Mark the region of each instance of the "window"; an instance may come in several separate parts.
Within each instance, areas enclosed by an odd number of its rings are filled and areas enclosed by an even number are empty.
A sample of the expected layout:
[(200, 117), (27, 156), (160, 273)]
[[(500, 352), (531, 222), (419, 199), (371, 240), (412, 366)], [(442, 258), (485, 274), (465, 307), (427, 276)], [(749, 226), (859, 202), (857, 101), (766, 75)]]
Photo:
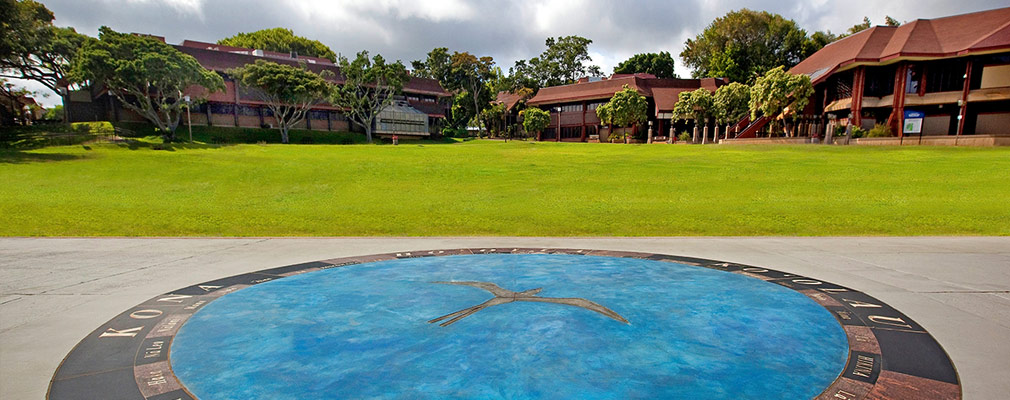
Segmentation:
[(577, 138), (581, 138), (582, 130), (582, 126), (574, 126), (570, 127), (561, 127), (561, 139)]
[(929, 64), (926, 69), (925, 91), (928, 93), (954, 91), (959, 91), (963, 90), (964, 80), (964, 75), (966, 71), (966, 64), (962, 61), (955, 61), (951, 62), (939, 62)]
[(864, 95), (871, 97), (881, 97), (893, 94), (896, 69), (893, 67), (881, 67), (877, 68), (868, 68), (866, 71), (864, 89)]
[(210, 103), (210, 109), (212, 114), (232, 114), (234, 111), (234, 105), (225, 103)]
[(568, 105), (563, 105), (562, 108), (562, 112), (579, 112), (583, 111), (582, 104), (570, 104)]
[(921, 81), (921, 76), (922, 74), (920, 66), (913, 66), (915, 65), (909, 67), (906, 74), (906, 88), (905, 92), (909, 94), (918, 93)]
[(600, 106), (606, 103), (607, 102), (595, 102), (593, 103), (589, 103), (587, 106), (587, 110), (590, 111), (594, 111)]

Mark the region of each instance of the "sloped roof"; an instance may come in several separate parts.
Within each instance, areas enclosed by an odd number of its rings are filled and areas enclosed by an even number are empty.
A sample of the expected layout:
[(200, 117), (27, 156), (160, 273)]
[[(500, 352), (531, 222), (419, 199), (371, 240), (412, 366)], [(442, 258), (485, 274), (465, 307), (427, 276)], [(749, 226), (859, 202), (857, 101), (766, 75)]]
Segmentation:
[[(230, 69), (253, 63), (257, 60), (262, 59), (277, 63), (295, 66), (304, 64), (307, 69), (316, 73), (327, 71), (333, 72), (333, 76), (327, 78), (330, 82), (341, 83), (345, 80), (337, 66), (324, 59), (325, 62), (309, 62), (301, 56), (297, 59), (287, 57), (261, 57), (239, 51), (233, 52), (226, 49), (220, 49), (216, 50), (199, 46), (173, 45), (176, 49), (195, 58), (204, 68), (214, 71), (223, 73)], [(411, 77), (409, 81), (404, 85), (403, 92), (444, 97), (450, 94), (440, 86), (437, 80), (425, 78)], [(213, 45), (219, 47), (226, 47), (230, 49), (243, 49), (226, 46)], [(191, 44), (200, 42), (187, 42)]]
[(727, 80), (720, 78), (690, 79), (660, 78), (645, 74), (615, 75), (609, 79), (543, 88), (526, 104), (533, 105), (540, 105), (591, 100), (605, 100), (609, 99), (626, 85), (634, 89), (641, 95), (653, 98), (655, 105), (655, 112), (670, 111), (679, 99), (679, 92), (692, 91), (702, 87), (714, 92), (720, 86), (726, 84)]
[(867, 29), (829, 44), (791, 69), (790, 73), (810, 75), (816, 84), (836, 71), (856, 63), (884, 63), (904, 58), (936, 58), (960, 56), (976, 53), (1004, 50), (1010, 50), (1010, 7), (933, 19), (919, 19), (897, 27), (879, 26)]
[(521, 99), (521, 95), (511, 93), (506, 91), (502, 91), (497, 94), (496, 103), (501, 103), (505, 105), (507, 111), (512, 109)]

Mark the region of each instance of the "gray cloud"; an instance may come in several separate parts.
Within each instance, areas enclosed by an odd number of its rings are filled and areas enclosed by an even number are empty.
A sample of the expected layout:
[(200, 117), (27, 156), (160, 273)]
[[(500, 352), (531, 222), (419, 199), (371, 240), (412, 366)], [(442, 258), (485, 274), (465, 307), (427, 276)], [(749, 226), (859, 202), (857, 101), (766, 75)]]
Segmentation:
[[(666, 51), (678, 56), (685, 40), (699, 33), (715, 18), (729, 11), (744, 8), (771, 11), (795, 20), (807, 31), (828, 30), (839, 33), (868, 16), (876, 23), (882, 23), (886, 14), (903, 21), (944, 16), (1005, 6), (1005, 0), (898, 0), (882, 3), (875, 0), (849, 0), (841, 3), (824, 0), (756, 0), (605, 1), (587, 0), (496, 1), (488, 0), (402, 0), (90, 0), (43, 0), (47, 7), (54, 11), (57, 25), (73, 27), (83, 33), (95, 35), (100, 26), (107, 25), (119, 31), (148, 33), (163, 36), (172, 44), (187, 39), (213, 42), (236, 33), (280, 26), (292, 29), (299, 35), (319, 40), (346, 56), (364, 49), (406, 62), (421, 58), (435, 46), (491, 56), (506, 70), (515, 60), (533, 57), (542, 52), (545, 37), (576, 34), (595, 40), (590, 48), (594, 61), (608, 71), (619, 62), (636, 53)], [(690, 74), (678, 61), (678, 74)], [(56, 102), (51, 96), (47, 104)]]

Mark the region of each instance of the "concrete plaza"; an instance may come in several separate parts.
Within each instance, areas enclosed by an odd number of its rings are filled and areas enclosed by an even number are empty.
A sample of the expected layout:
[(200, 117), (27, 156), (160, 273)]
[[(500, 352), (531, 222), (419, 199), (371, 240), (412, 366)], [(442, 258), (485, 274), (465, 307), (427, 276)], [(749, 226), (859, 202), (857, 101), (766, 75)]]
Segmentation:
[(90, 332), (119, 313), (154, 296), (192, 284), (261, 269), (330, 258), (388, 252), (468, 247), (554, 247), (638, 251), (705, 258), (767, 267), (847, 286), (875, 297), (901, 311), (926, 328), (948, 352), (958, 370), (966, 399), (1004, 399), (1010, 391), (1010, 380), (1005, 378), (1010, 368), (1010, 238), (988, 237), (844, 238), (479, 238), (297, 238), (183, 239), (0, 239), (0, 399), (44, 399), (50, 378), (65, 355)]

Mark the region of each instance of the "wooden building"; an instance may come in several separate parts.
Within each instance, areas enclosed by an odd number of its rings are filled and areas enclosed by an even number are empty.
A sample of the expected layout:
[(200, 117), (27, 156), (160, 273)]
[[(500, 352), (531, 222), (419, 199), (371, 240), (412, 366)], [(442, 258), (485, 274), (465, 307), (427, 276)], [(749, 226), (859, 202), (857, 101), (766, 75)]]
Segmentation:
[[(606, 78), (583, 78), (574, 84), (543, 88), (527, 102), (528, 106), (541, 108), (551, 113), (551, 124), (541, 135), (539, 139), (550, 141), (583, 142), (593, 140), (605, 140), (610, 136), (609, 127), (602, 125), (595, 112), (597, 107), (609, 101), (612, 96), (626, 85), (646, 97), (649, 106), (647, 123), (628, 129), (633, 136), (643, 136), (646, 129), (653, 129), (654, 140), (665, 140), (669, 136), (694, 127), (691, 122), (679, 122), (672, 116), (672, 110), (678, 99), (679, 93), (704, 88), (713, 92), (728, 81), (722, 78), (688, 79), (676, 79), (658, 78), (650, 74), (640, 73), (636, 74), (619, 74)], [(500, 97), (500, 100), (507, 101), (512, 99)]]
[[(259, 59), (290, 65), (304, 65), (310, 70), (317, 73), (327, 70), (334, 74), (327, 80), (339, 84), (344, 80), (338, 66), (327, 59), (236, 47), (186, 40), (181, 44), (172, 46), (183, 53), (192, 56), (204, 67), (221, 75), (225, 81), (225, 90), (209, 94), (205, 103), (192, 107), (192, 125), (203, 125), (229, 127), (271, 127), (276, 125), (269, 109), (259, 98), (228, 76), (227, 70), (253, 63)], [(436, 80), (413, 77), (403, 87), (403, 100), (397, 107), (408, 107), (429, 118), (424, 127), (433, 130), (438, 128), (449, 111), (449, 94)], [(144, 118), (119, 104), (117, 100), (98, 87), (87, 93), (72, 93), (69, 109), (72, 121), (107, 120), (111, 121), (144, 122)], [(356, 129), (339, 109), (329, 104), (320, 104), (313, 108), (296, 129), (331, 131), (350, 131)], [(428, 136), (428, 132), (421, 132), (413, 129), (400, 135)]]
[[(800, 121), (813, 121), (820, 129), (801, 129), (801, 133), (825, 137), (826, 129), (849, 124), (867, 129), (873, 128), (875, 124), (887, 124), (895, 134), (901, 135), (906, 111), (914, 111), (923, 116), (920, 133), (927, 136), (948, 135), (1010, 135), (1010, 7), (992, 10), (933, 19), (919, 19), (897, 27), (881, 26), (870, 28), (830, 44), (792, 68), (789, 72), (811, 76), (816, 92)], [(739, 137), (752, 137), (753, 132), (746, 130)]]

